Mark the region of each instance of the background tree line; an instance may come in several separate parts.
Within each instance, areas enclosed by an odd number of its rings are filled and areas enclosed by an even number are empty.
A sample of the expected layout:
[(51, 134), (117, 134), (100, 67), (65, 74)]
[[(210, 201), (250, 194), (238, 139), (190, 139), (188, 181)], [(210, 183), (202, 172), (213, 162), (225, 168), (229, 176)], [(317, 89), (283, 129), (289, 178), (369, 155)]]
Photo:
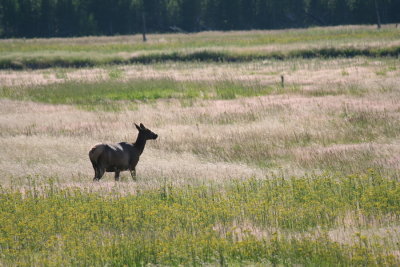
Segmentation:
[(148, 32), (167, 32), (179, 30), (190, 32), (206, 30), (238, 30), (261, 29), (275, 29), (293, 27), (305, 27), (314, 25), (367, 24), (377, 23), (377, 16), (384, 23), (391, 23), (400, 21), (400, 0), (0, 0), (0, 37), (59, 37), (93, 35), (109, 35), (138, 33), (142, 31), (143, 17), (144, 13)]

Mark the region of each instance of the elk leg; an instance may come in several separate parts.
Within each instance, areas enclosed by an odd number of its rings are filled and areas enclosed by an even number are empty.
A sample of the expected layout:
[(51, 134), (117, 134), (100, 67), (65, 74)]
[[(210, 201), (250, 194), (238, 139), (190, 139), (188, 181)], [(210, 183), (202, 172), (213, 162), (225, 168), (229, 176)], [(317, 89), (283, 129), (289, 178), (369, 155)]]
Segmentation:
[(134, 182), (135, 181), (137, 180), (136, 175), (136, 171), (137, 170), (133, 169), (129, 172), (131, 173), (131, 176)]
[(100, 166), (97, 170), (97, 180), (100, 180), (104, 174), (105, 173), (105, 169), (101, 167)]
[(119, 181), (120, 175), (120, 171), (115, 171), (115, 181)]
[(92, 163), (93, 168), (95, 173), (94, 176), (93, 181), (97, 180), (97, 168), (96, 164)]
[(94, 181), (98, 180), (97, 177), (98, 175), (97, 168), (94, 168), (94, 172), (95, 172), (93, 180)]
[(93, 181), (99, 181), (100, 177), (99, 179), (99, 171), (98, 167), (96, 167), (94, 168), (95, 174), (95, 175), (93, 179)]

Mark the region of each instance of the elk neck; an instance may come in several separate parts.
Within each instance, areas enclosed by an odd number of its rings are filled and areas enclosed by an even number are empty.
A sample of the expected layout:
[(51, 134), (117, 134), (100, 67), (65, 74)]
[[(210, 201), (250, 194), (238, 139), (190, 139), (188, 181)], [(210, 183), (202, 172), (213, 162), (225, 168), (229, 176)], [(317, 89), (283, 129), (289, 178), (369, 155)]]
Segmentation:
[(140, 156), (143, 152), (144, 148), (146, 144), (146, 139), (144, 135), (145, 134), (143, 134), (139, 132), (138, 136), (137, 137), (136, 142), (134, 144), (134, 148), (135, 146), (138, 150), (140, 154)]

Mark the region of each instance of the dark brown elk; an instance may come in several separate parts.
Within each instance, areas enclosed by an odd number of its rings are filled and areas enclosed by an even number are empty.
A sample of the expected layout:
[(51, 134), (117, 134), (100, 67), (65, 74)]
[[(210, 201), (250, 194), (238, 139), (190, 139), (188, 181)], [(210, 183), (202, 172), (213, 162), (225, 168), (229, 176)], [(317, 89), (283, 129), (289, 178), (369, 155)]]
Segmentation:
[(141, 123), (140, 126), (135, 125), (139, 132), (135, 143), (120, 142), (115, 144), (96, 144), (89, 152), (89, 157), (95, 172), (94, 181), (97, 181), (101, 179), (105, 172), (115, 172), (115, 180), (119, 181), (120, 172), (123, 171), (129, 170), (134, 181), (136, 180), (136, 166), (148, 140), (153, 140), (157, 139), (158, 135), (148, 129)]

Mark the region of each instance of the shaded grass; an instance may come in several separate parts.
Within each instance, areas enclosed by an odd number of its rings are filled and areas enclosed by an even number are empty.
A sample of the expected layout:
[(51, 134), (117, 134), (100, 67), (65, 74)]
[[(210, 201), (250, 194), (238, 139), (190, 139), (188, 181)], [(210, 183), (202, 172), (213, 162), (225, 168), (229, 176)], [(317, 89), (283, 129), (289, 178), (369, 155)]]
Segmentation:
[[(400, 248), (394, 241), (378, 245), (372, 237), (359, 235), (358, 229), (381, 225), (380, 221), (385, 221), (385, 226), (396, 226), (400, 210), (400, 183), (381, 177), (372, 171), (365, 174), (344, 177), (327, 175), (295, 178), (287, 180), (283, 179), (235, 181), (227, 184), (223, 187), (206, 186), (181, 188), (172, 186), (167, 182), (156, 190), (143, 191), (135, 195), (123, 196), (116, 192), (109, 194), (92, 193), (81, 189), (60, 189), (52, 181), (46, 186), (33, 184), (23, 194), (17, 189), (0, 189), (0, 253), (3, 264), (23, 266), (40, 265), (138, 265), (156, 264), (161, 265), (244, 264), (253, 262), (290, 265), (299, 264), (310, 266), (323, 265), (395, 265), (399, 263), (392, 253)], [(337, 228), (349, 213), (357, 214), (350, 223), (354, 228), (354, 243), (347, 244), (338, 242), (329, 238), (329, 231)]]
[(51, 57), (52, 56), (34, 57), (35, 56), (12, 58), (14, 57), (6, 57), (0, 58), (0, 69), (40, 69), (60, 67), (67, 68), (79, 68), (110, 65), (143, 64), (147, 64), (170, 61), (177, 62), (248, 62), (256, 60), (287, 60), (297, 58), (311, 59), (316, 58), (351, 58), (361, 56), (374, 58), (383, 57), (390, 57), (397, 58), (400, 54), (400, 46), (393, 47), (373, 48), (362, 48), (352, 47), (336, 48), (332, 47), (326, 48), (312, 48), (287, 51), (267, 52), (239, 52), (217, 51), (208, 50), (189, 52), (153, 52), (128, 58), (124, 58), (120, 56), (101, 56), (89, 57), (80, 55), (70, 55)]
[(168, 61), (174, 61), (183, 62), (187, 61), (226, 62), (245, 62), (257, 60), (284, 60), (296, 58), (312, 59), (313, 58), (350, 58), (359, 56), (370, 57), (398, 57), (400, 54), (400, 46), (394, 46), (396, 47), (374, 48), (361, 48), (351, 47), (337, 48), (333, 47), (327, 48), (316, 48), (302, 49), (289, 51), (269, 52), (264, 53), (260, 52), (247, 53), (239, 52), (209, 51), (206, 50), (197, 52), (187, 53), (171, 52), (173, 53), (152, 54), (139, 56), (129, 59), (129, 63), (140, 63), (144, 64)]

